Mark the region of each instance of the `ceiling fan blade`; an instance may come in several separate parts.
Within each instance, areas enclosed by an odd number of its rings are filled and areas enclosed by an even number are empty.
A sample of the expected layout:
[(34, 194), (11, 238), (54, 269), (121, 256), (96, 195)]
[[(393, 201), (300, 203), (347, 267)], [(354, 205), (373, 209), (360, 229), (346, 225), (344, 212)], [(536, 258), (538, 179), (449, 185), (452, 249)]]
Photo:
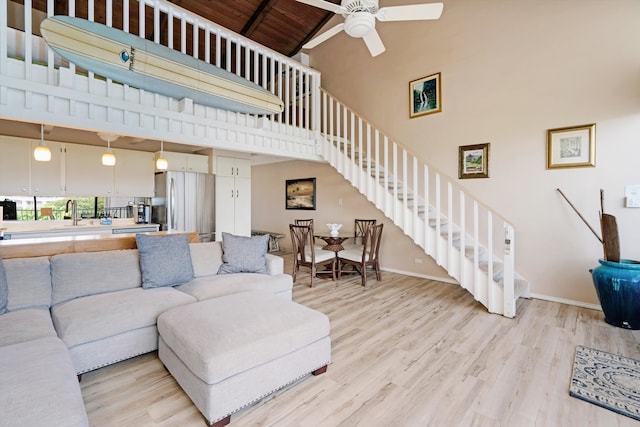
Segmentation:
[(340, 13), (345, 12), (341, 5), (332, 3), (327, 1), (319, 0), (296, 0), (299, 2), (326, 10), (336, 13)]
[(409, 5), (401, 6), (393, 6), (380, 8), (376, 14), (377, 19), (381, 21), (398, 21), (421, 20), (426, 20), (439, 19), (443, 10), (443, 3), (432, 3), (428, 4)]
[(377, 56), (385, 51), (385, 47), (375, 28), (374, 28), (362, 37), (368, 49), (373, 57)]
[(303, 47), (305, 49), (311, 49), (327, 40), (342, 31), (344, 27), (344, 23), (340, 23), (318, 36), (306, 43)]

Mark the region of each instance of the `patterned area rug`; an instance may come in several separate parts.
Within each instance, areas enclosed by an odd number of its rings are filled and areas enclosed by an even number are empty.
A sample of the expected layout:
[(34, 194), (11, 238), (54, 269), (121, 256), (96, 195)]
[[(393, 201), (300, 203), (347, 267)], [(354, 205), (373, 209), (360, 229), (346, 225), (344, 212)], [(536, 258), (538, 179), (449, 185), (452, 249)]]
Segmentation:
[(582, 346), (577, 346), (570, 389), (570, 395), (640, 421), (640, 361), (633, 359), (616, 355)]

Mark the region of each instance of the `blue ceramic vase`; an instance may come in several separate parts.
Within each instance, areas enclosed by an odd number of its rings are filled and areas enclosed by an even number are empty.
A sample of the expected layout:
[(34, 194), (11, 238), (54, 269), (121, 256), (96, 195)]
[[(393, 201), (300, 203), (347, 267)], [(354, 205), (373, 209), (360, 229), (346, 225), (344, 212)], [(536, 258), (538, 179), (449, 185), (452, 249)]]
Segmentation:
[(600, 266), (590, 270), (596, 291), (607, 323), (618, 327), (635, 330), (640, 329), (640, 261), (622, 259), (618, 263), (599, 259)]

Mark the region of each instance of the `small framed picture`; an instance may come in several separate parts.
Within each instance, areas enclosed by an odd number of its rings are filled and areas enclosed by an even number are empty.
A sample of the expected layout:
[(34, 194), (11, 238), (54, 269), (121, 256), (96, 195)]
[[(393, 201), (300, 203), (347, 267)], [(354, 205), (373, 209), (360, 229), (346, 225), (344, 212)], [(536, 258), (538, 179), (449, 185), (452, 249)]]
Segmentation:
[(547, 130), (547, 169), (560, 168), (583, 167), (595, 167), (595, 124), (584, 125)]
[(412, 118), (428, 114), (436, 113), (441, 111), (441, 74), (437, 73), (413, 81), (409, 83), (410, 101), (410, 118)]
[(285, 190), (286, 188), (286, 209), (309, 210), (316, 210), (316, 178), (305, 178), (303, 179), (298, 179), (286, 180)]
[(462, 146), (459, 147), (459, 179), (480, 178), (489, 178), (488, 160), (490, 143), (484, 143), (486, 144), (481, 144)]

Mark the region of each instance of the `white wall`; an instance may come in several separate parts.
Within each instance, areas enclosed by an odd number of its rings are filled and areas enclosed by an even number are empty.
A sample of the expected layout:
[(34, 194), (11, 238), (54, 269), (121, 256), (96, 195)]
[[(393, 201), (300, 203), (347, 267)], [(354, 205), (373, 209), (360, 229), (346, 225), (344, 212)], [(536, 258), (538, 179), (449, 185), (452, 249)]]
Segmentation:
[[(555, 190), (560, 187), (593, 226), (599, 231), (599, 188), (605, 189), (607, 211), (617, 217), (623, 258), (640, 259), (640, 209), (623, 209), (625, 184), (640, 184), (640, 169), (635, 162), (640, 158), (640, 3), (636, 0), (473, 0), (444, 0), (444, 13), (439, 21), (378, 23), (377, 28), (388, 51), (372, 59), (361, 40), (352, 39), (342, 33), (310, 51), (311, 65), (322, 72), (322, 86), (401, 143), (451, 177), (457, 176), (458, 146), (490, 142), (490, 178), (460, 181), (467, 189), (516, 225), (516, 270), (530, 280), (534, 294), (598, 304), (588, 270), (603, 256), (601, 245)], [(596, 123), (596, 168), (546, 170), (546, 131), (551, 128)], [(409, 81), (437, 72), (442, 72), (442, 113), (409, 119)], [(406, 0), (386, 0), (384, 6), (412, 3)], [(326, 28), (340, 21), (336, 16)]]

